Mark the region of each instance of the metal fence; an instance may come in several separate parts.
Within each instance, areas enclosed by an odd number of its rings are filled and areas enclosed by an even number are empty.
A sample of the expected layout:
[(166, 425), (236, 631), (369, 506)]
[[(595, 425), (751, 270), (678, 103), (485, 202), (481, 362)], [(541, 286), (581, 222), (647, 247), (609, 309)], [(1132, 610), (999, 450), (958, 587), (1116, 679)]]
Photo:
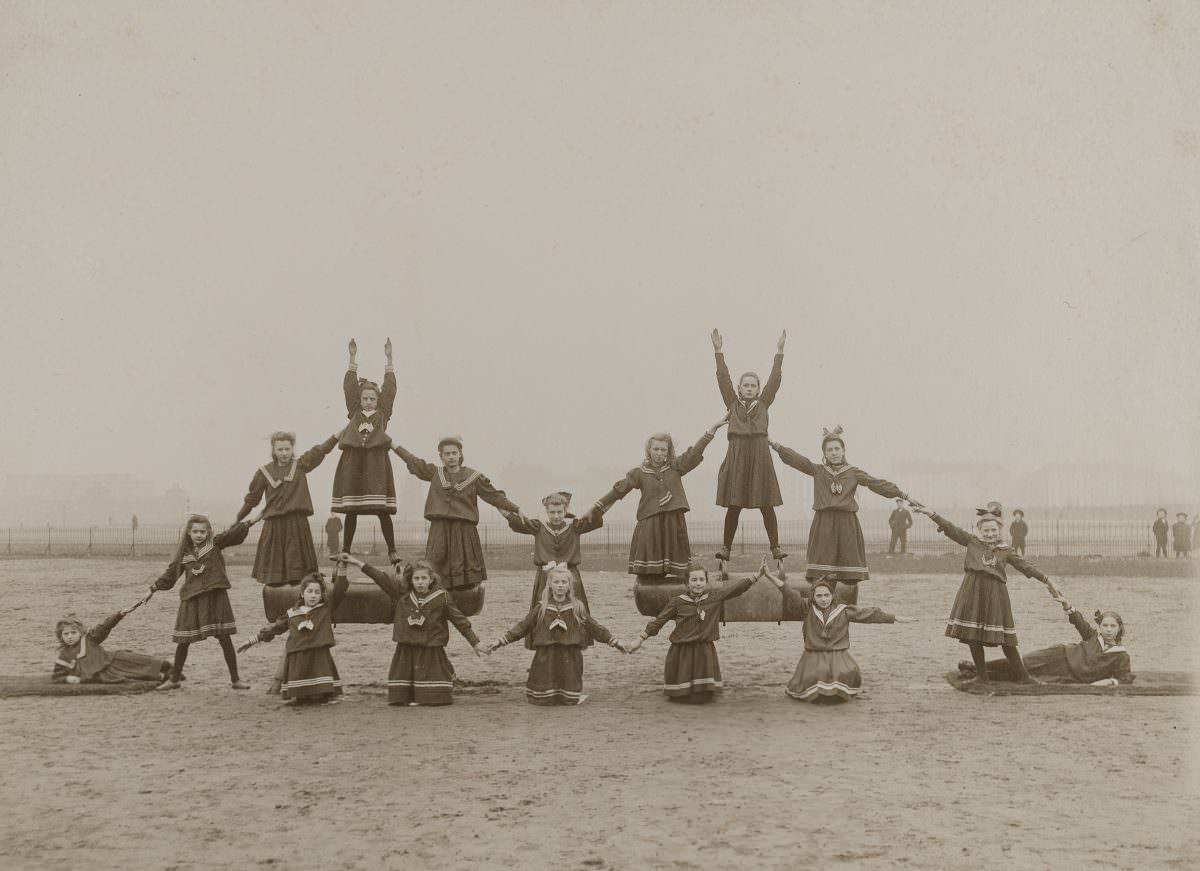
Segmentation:
[[(144, 525), (133, 531), (130, 527), (10, 528), (0, 534), (0, 553), (13, 556), (110, 556), (119, 557), (170, 556), (181, 539), (183, 527), (171, 525)], [(1118, 521), (1053, 520), (1030, 523), (1026, 552), (1031, 556), (1090, 556), (1122, 557), (1155, 552), (1155, 543), (1149, 523)], [(628, 548), (634, 525), (630, 522), (613, 522), (583, 537), (584, 551), (620, 553)], [(937, 533), (933, 525), (920, 519), (908, 532), (907, 548), (910, 553), (935, 554), (958, 551), (962, 548)], [(505, 523), (480, 523), (479, 534), (486, 550), (530, 545), (529, 537), (512, 531)], [(735, 552), (765, 552), (767, 544), (764, 528), (752, 512), (741, 524), (735, 542)], [(723, 529), (721, 521), (693, 521), (687, 526), (696, 553), (706, 554), (719, 546)], [(397, 547), (404, 554), (423, 548), (429, 524), (421, 521), (395, 523)], [(805, 551), (809, 517), (780, 522), (782, 546), (796, 557)], [(361, 519), (354, 544), (355, 552), (381, 553), (384, 545), (376, 522), (370, 518)], [(887, 552), (891, 533), (885, 519), (863, 521), (864, 536), (869, 553)], [(325, 538), (322, 524), (312, 523), (314, 539), (322, 551)], [(243, 547), (255, 547), (261, 526), (255, 526)], [(972, 517), (953, 518), (968, 529)]]

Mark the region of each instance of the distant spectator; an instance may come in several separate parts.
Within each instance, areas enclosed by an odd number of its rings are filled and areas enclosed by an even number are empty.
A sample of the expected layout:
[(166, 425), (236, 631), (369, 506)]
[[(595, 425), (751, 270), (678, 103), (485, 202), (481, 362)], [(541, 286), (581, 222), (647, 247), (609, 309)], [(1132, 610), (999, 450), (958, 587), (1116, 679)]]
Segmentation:
[(131, 530), (135, 532), (138, 529), (139, 523), (137, 514), (133, 514), (131, 520)]
[(1185, 558), (1190, 555), (1191, 545), (1191, 527), (1187, 521), (1187, 514), (1183, 512), (1176, 513), (1177, 520), (1172, 529), (1174, 550), (1176, 558)]
[(889, 524), (891, 531), (888, 553), (890, 555), (894, 553), (896, 544), (900, 543), (900, 554), (907, 554), (907, 531), (913, 525), (913, 520), (909, 511), (905, 508), (903, 499), (896, 499), (896, 508), (889, 517)]
[(1026, 541), (1028, 533), (1028, 526), (1024, 519), (1025, 516), (1023, 510), (1017, 509), (1013, 511), (1013, 521), (1010, 527), (1010, 533), (1013, 550), (1020, 555), (1024, 556), (1026, 552)]
[(1161, 508), (1156, 511), (1156, 518), (1152, 527), (1156, 543), (1155, 557), (1168, 558), (1167, 543), (1167, 538), (1169, 529), (1166, 509)]
[(1192, 535), (1191, 540), (1194, 546), (1200, 539), (1200, 512), (1198, 512), (1193, 516), (1192, 529)]
[(330, 515), (324, 527), (326, 535), (326, 552), (329, 554), (336, 554), (340, 553), (339, 535), (342, 528), (342, 521), (335, 515)]

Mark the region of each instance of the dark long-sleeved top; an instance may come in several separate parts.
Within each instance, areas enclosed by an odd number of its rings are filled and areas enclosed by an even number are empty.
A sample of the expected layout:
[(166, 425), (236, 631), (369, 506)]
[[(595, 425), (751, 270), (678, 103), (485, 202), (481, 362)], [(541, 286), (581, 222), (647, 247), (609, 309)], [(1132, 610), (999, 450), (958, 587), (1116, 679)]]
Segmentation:
[(425, 519), (431, 520), (440, 518), (462, 520), (477, 524), (479, 520), (478, 501), (480, 499), (502, 511), (517, 513), (520, 509), (502, 491), (493, 486), (489, 479), (479, 472), (464, 466), (452, 472), (444, 467), (437, 466), (414, 455), (399, 445), (393, 445), (394, 451), (403, 459), (409, 472), (423, 481), (430, 482), (424, 510)]
[(722, 602), (741, 595), (747, 591), (755, 581), (755, 577), (747, 577), (726, 586), (721, 590), (706, 592), (697, 598), (685, 593), (671, 598), (661, 613), (647, 624), (642, 633), (645, 637), (653, 637), (671, 620), (675, 620), (675, 628), (669, 637), (671, 643), (686, 643), (702, 641), (715, 641), (719, 639), (719, 620)]
[(334, 579), (332, 594), (330, 600), (311, 607), (301, 603), (289, 609), (273, 624), (261, 630), (258, 634), (259, 640), (265, 642), (285, 632), (289, 633), (285, 648), (288, 653), (334, 646), (336, 642), (333, 631), (333, 616), (348, 590), (349, 581), (345, 575), (337, 575)]
[(847, 464), (835, 468), (825, 463), (818, 465), (787, 447), (781, 446), (778, 452), (781, 460), (787, 465), (814, 478), (814, 495), (813, 510), (834, 510), (855, 512), (859, 509), (855, 496), (856, 488), (861, 485), (886, 498), (908, 498), (893, 482), (871, 476), (854, 466)]
[(553, 528), (548, 522), (536, 519), (528, 519), (523, 522), (518, 515), (509, 515), (508, 520), (510, 528), (518, 533), (533, 536), (534, 546), (534, 563), (540, 567), (550, 563), (564, 563), (569, 566), (577, 566), (581, 561), (581, 536), (602, 526), (602, 519), (598, 511), (580, 517), (570, 518), (558, 529)]
[(1175, 550), (1190, 550), (1191, 546), (1191, 528), (1189, 524), (1184, 521), (1178, 521), (1172, 526), (1173, 540), (1173, 546)]
[(1119, 644), (1106, 645), (1093, 625), (1078, 611), (1072, 610), (1069, 614), (1069, 620), (1083, 638), (1082, 642), (1064, 646), (1067, 664), (1073, 678), (1081, 682), (1088, 683), (1107, 678), (1115, 678), (1120, 683), (1133, 683), (1134, 677), (1131, 672), (1131, 661), (1126, 648)]
[(851, 622), (866, 623), (896, 623), (895, 616), (876, 607), (861, 607), (837, 603), (822, 611), (808, 599), (785, 583), (782, 589), (783, 596), (796, 604), (803, 615), (803, 631), (806, 650), (815, 651), (845, 650), (849, 648), (849, 626)]
[(110, 682), (118, 682), (122, 679), (106, 680), (103, 672), (113, 661), (115, 655), (103, 649), (102, 644), (114, 627), (124, 618), (119, 612), (112, 615), (90, 629), (74, 645), (61, 645), (57, 652), (51, 678), (58, 682), (63, 682), (67, 676), (78, 676), (82, 681)]
[(1028, 526), (1026, 522), (1022, 520), (1018, 520), (1013, 522), (1010, 528), (1010, 535), (1014, 543), (1022, 543), (1026, 540), (1028, 532)]
[(648, 461), (628, 472), (625, 477), (615, 483), (612, 489), (595, 503), (595, 507), (601, 512), (607, 511), (614, 504), (633, 490), (640, 490), (641, 494), (637, 510), (637, 520), (641, 521), (658, 514), (673, 511), (686, 511), (690, 509), (682, 482), (682, 477), (702, 463), (704, 450), (713, 439), (712, 434), (706, 433), (699, 441), (674, 460), (657, 467), (651, 466)]
[(1160, 519), (1156, 519), (1152, 527), (1153, 533), (1158, 540), (1165, 542), (1170, 528), (1166, 520)]
[(386, 448), (391, 441), (385, 432), (392, 413), (397, 387), (394, 372), (389, 368), (386, 372), (380, 389), (378, 406), (373, 414), (369, 415), (361, 410), (360, 392), (356, 368), (348, 369), (344, 377), (343, 388), (349, 422), (342, 434), (338, 443), (342, 450)]
[(893, 511), (889, 517), (889, 525), (892, 529), (899, 530), (906, 530), (913, 525), (912, 515), (906, 509), (898, 508)]
[(285, 466), (272, 462), (260, 467), (253, 477), (241, 508), (236, 517), (237, 521), (243, 520), (266, 495), (266, 503), (263, 518), (268, 519), (292, 513), (299, 513), (309, 517), (314, 513), (306, 475), (318, 466), (339, 442), (337, 436), (332, 436), (324, 442), (308, 450)]
[(591, 638), (611, 644), (613, 640), (612, 633), (596, 621), (585, 611), (582, 618), (577, 615), (573, 605), (550, 602), (542, 615), (540, 606), (533, 607), (525, 617), (506, 632), (500, 639), (503, 644), (508, 644), (531, 635), (532, 647), (536, 648), (557, 645), (583, 647), (589, 644)]
[(769, 421), (768, 409), (780, 388), (783, 354), (775, 354), (771, 372), (757, 399), (749, 401), (742, 400), (731, 378), (723, 353), (717, 351), (715, 355), (717, 381), (722, 399), (730, 413), (728, 428), (729, 438), (767, 434)]
[(175, 586), (181, 574), (187, 577), (180, 589), (180, 599), (187, 600), (216, 589), (228, 589), (230, 585), (221, 551), (225, 548), (238, 545), (245, 541), (250, 525), (243, 521), (236, 523), (223, 532), (217, 534), (199, 549), (191, 548), (172, 561), (152, 586), (157, 590), (170, 590)]
[(473, 648), (480, 642), (468, 618), (458, 609), (453, 600), (445, 590), (435, 585), (422, 596), (416, 593), (405, 580), (396, 578), (392, 574), (365, 564), (362, 569), (391, 599), (394, 606), (393, 639), (396, 643), (424, 647), (445, 647), (449, 639), (448, 624), (452, 623)]
[(1043, 572), (1014, 552), (1011, 547), (998, 542), (994, 544), (986, 543), (976, 536), (958, 527), (940, 515), (933, 513), (929, 516), (937, 524), (939, 532), (943, 533), (946, 537), (967, 548), (964, 558), (964, 570), (969, 573), (973, 572), (987, 575), (1002, 582), (1007, 583), (1006, 565), (1011, 565), (1026, 576), (1048, 583), (1048, 578)]

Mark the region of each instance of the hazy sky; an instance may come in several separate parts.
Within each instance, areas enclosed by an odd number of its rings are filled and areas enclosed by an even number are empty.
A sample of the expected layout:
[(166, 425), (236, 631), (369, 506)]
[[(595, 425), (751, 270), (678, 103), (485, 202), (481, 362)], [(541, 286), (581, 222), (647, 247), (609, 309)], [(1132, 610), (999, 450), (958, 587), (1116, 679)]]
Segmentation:
[(919, 4), (680, 3), (5, 4), (0, 9), (0, 360), (4, 367), (0, 472), (121, 472), (239, 498), (274, 429), (296, 429), (305, 447), (345, 424), (340, 385), (348, 337), (359, 339), (362, 374), (381, 377), (385, 336), (394, 339), (400, 389), (392, 437), (429, 457), (440, 432), (464, 434), (469, 464), (488, 470), (516, 459), (567, 470), (583, 464), (635, 464), (647, 433), (666, 428), (688, 443), (722, 413), (707, 332), (720, 326), (732, 370), (768, 370), (779, 329), (789, 329), (784, 381), (771, 421), (775, 438), (815, 453), (822, 426), (844, 425), (851, 458), (880, 475), (902, 460), (992, 461), (1020, 468), (1054, 462), (1169, 464), (1199, 480), (1200, 5), (1192, 3)]

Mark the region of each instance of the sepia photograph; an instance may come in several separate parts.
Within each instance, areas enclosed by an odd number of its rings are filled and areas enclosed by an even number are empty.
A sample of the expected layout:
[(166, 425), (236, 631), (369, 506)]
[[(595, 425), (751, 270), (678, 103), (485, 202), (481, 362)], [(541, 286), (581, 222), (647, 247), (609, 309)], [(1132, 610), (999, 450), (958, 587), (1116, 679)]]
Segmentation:
[(7, 871), (206, 871), (223, 868), (592, 871), (759, 869), (1185, 869), (1200, 860), (1200, 310), (1200, 4), (1186, 0), (958, 2), (723, 0), (105, 2), (0, 0), (0, 742), (0, 865)]

